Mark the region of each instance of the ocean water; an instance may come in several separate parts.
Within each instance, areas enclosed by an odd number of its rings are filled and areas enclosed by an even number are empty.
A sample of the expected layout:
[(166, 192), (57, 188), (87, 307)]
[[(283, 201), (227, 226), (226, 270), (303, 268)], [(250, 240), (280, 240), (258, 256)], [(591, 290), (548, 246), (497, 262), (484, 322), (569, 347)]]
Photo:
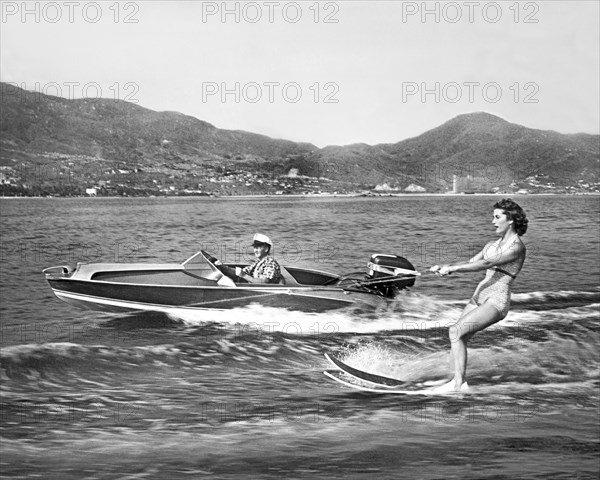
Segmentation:
[(467, 259), (495, 235), (490, 221), (495, 195), (364, 198), (187, 198), (1, 199), (0, 339), (1, 407), (0, 471), (3, 478), (97, 479), (114, 478), (405, 478), (409, 479), (598, 478), (599, 472), (599, 229), (600, 197), (546, 196), (515, 196), (530, 218), (525, 266), (514, 285), (511, 311), (504, 320), (474, 337), (469, 346), (469, 394), (442, 396), (379, 395), (354, 391), (331, 381), (321, 373), (330, 367), (322, 355), (330, 351), (357, 368), (410, 381), (449, 378), (447, 326), (456, 320), (483, 273), (461, 274), (443, 278), (423, 274), (412, 289), (384, 308), (308, 314), (255, 306), (209, 317), (188, 313), (109, 314), (79, 310), (55, 299), (41, 272), (44, 267), (85, 262), (181, 262), (203, 247), (225, 261), (252, 260), (248, 245), (255, 231), (267, 233), (275, 240), (275, 257), (282, 263), (341, 273), (362, 271), (373, 252), (404, 255), (423, 273), (432, 264)]

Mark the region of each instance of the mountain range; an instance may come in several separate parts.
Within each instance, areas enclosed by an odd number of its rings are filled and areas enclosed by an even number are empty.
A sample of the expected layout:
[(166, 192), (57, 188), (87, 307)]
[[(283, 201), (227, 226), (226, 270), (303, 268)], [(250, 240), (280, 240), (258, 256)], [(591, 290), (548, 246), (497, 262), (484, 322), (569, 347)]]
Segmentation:
[(294, 179), (313, 179), (320, 191), (329, 188), (347, 191), (366, 189), (403, 190), (412, 185), (430, 192), (449, 191), (457, 181), (485, 190), (514, 187), (527, 180), (551, 186), (597, 185), (600, 165), (600, 136), (588, 134), (569, 134), (533, 129), (512, 123), (488, 113), (480, 112), (460, 115), (416, 137), (393, 143), (373, 145), (357, 144), (319, 148), (309, 143), (298, 143), (243, 131), (220, 129), (205, 121), (175, 112), (157, 112), (123, 100), (101, 99), (66, 99), (23, 90), (11, 84), (2, 83), (0, 119), (0, 166), (3, 170), (2, 183), (12, 185), (23, 184), (28, 188), (50, 187), (58, 181), (65, 185), (67, 176), (73, 187), (80, 188), (105, 181), (116, 171), (137, 175), (127, 177), (126, 182), (139, 189), (165, 184), (167, 177), (176, 187), (206, 187), (208, 182), (236, 184), (245, 173), (247, 178), (235, 194), (256, 187), (265, 194), (272, 188), (282, 188), (269, 182), (282, 176), (289, 178), (288, 185), (299, 185)]

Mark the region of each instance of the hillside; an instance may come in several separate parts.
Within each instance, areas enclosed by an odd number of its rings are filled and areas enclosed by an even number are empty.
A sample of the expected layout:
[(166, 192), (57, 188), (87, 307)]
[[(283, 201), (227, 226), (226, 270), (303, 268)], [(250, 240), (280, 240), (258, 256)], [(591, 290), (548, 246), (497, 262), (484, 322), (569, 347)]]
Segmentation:
[(461, 178), (472, 177), (473, 183), (507, 186), (513, 182), (521, 182), (529, 177), (544, 178), (545, 182), (565, 186), (584, 182), (597, 184), (600, 164), (600, 145), (598, 135), (566, 135), (551, 131), (536, 130), (510, 123), (498, 117), (485, 113), (474, 113), (459, 116), (419, 136), (396, 143), (371, 146), (360, 144), (338, 147), (327, 147), (312, 154), (308, 159), (314, 168), (320, 168), (329, 178), (360, 179), (372, 183), (386, 183), (403, 188), (412, 183), (424, 186), (429, 190), (451, 190), (454, 174)]
[(160, 149), (168, 145), (171, 151), (186, 155), (201, 155), (205, 154), (234, 156), (245, 154), (269, 158), (310, 151), (316, 149), (313, 145), (299, 144), (284, 140), (276, 140), (249, 132), (221, 130), (206, 122), (175, 112), (156, 112), (128, 102), (106, 99), (82, 99), (70, 100), (28, 92), (3, 83), (2, 90), (10, 88), (12, 93), (2, 95), (1, 129), (2, 140), (30, 150), (53, 151), (64, 153), (133, 160), (144, 155), (161, 156)]
[(0, 186), (4, 195), (81, 194), (91, 188), (103, 195), (194, 194), (234, 195), (243, 193), (356, 192), (375, 188), (400, 191), (413, 184), (432, 192), (451, 190), (455, 174), (462, 190), (486, 191), (536, 187), (553, 189), (587, 185), (590, 192), (597, 188), (600, 159), (599, 135), (568, 135), (525, 128), (484, 112), (461, 115), (417, 137), (391, 144), (332, 146), (319, 149), (313, 145), (275, 139), (249, 132), (220, 129), (204, 121), (175, 112), (156, 112), (128, 102), (106, 99), (67, 99), (28, 92), (8, 84), (1, 84), (0, 137)]

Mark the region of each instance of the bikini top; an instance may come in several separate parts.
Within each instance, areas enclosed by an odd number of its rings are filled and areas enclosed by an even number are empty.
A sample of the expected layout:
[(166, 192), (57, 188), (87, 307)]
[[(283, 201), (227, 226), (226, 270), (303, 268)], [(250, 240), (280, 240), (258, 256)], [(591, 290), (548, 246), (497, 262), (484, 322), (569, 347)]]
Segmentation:
[[(518, 257), (504, 264), (499, 267), (495, 265), (488, 270), (494, 270), (504, 274), (514, 279), (522, 268), (522, 262), (520, 257)], [(484, 248), (483, 255), (486, 260), (494, 260), (500, 255), (499, 244), (502, 239), (499, 239), (489, 244)], [(503, 246), (503, 250), (514, 248), (513, 246), (518, 240), (518, 236), (515, 236), (512, 242), (507, 245)]]

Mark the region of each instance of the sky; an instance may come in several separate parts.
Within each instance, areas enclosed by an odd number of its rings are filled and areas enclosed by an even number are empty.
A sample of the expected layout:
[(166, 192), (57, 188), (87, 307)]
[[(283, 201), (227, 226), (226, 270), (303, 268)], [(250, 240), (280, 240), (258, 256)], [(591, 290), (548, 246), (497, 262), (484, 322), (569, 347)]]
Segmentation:
[(600, 133), (600, 1), (501, 1), (497, 2), (313, 1), (216, 2), (190, 1), (72, 1), (28, 2), (1, 0), (0, 80), (23, 88), (68, 98), (99, 97), (122, 99), (156, 111), (176, 111), (199, 118), (220, 128), (246, 131), (323, 146), (330, 145), (393, 143), (418, 135), (464, 113), (485, 111), (526, 127), (570, 133)]

